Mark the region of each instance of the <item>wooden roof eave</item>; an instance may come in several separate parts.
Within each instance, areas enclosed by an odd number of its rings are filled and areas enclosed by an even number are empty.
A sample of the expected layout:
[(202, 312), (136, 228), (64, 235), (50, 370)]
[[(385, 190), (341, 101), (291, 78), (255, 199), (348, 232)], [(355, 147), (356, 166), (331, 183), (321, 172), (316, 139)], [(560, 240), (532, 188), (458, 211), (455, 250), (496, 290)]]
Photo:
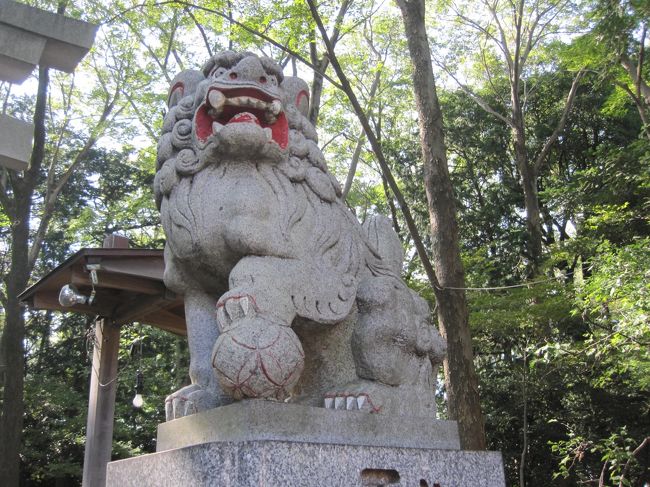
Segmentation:
[[(36, 309), (56, 310), (66, 312), (77, 312), (105, 317), (117, 324), (123, 324), (135, 321), (152, 325), (170, 332), (182, 335), (186, 335), (183, 305), (183, 299), (176, 296), (163, 285), (164, 262), (162, 250), (111, 248), (84, 248), (73, 255), (19, 295), (19, 300)], [(94, 287), (96, 295), (93, 303), (68, 307), (62, 306), (58, 300), (59, 291), (65, 284), (74, 284), (84, 295), (89, 295)], [(97, 284), (93, 286), (90, 269), (94, 269), (97, 275)]]

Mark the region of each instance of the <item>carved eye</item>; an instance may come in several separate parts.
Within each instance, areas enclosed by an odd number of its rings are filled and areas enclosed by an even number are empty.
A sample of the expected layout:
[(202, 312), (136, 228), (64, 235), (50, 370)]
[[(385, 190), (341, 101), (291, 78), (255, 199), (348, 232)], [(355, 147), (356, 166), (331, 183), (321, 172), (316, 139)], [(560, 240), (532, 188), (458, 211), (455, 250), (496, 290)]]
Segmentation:
[(228, 70), (224, 67), (220, 67), (218, 66), (214, 68), (210, 75), (210, 76), (214, 78), (218, 78), (222, 76)]

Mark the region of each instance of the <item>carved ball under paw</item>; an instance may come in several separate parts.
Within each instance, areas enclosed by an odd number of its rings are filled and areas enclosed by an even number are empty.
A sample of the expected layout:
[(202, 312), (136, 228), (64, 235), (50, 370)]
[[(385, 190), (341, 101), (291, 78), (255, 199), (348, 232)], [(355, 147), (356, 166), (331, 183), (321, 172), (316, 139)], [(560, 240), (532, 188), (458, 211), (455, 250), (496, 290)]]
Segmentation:
[(217, 378), (223, 390), (235, 399), (250, 398), (261, 398), (283, 400), (289, 395), (299, 378), (304, 366), (304, 353), (298, 337), (289, 327), (271, 323), (259, 317), (240, 320), (237, 326), (220, 335), (213, 350), (212, 363)]

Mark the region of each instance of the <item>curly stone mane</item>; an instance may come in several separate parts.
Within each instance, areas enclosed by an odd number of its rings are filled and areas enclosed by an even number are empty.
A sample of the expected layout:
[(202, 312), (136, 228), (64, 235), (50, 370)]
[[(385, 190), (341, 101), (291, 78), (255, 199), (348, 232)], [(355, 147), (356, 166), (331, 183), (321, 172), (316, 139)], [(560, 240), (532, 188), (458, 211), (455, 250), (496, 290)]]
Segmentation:
[[(382, 258), (367, 236), (373, 237), (373, 229), (369, 227), (365, 231), (343, 203), (339, 183), (329, 172), (323, 155), (317, 144), (317, 133), (307, 118), (308, 87), (302, 79), (290, 77), (284, 78), (275, 63), (265, 57), (260, 59), (266, 70), (277, 75), (289, 129), (287, 155), (272, 163), (256, 163), (256, 168), (275, 196), (274, 208), (282, 234), (291, 242), (294, 234), (309, 235), (308, 241), (293, 242), (299, 258), (310, 258), (318, 268), (329, 268), (342, 277), (345, 287), (353, 288), (352, 284), (367, 272), (377, 275), (395, 275), (395, 267)], [(176, 189), (175, 210), (168, 216), (176, 227), (185, 228), (190, 236), (194, 234), (192, 209), (183, 195), (191, 191), (191, 182), (194, 175), (209, 165), (219, 166), (220, 162), (210, 150), (203, 151), (197, 147), (192, 136), (192, 119), (203, 95), (200, 83), (217, 69), (231, 67), (250, 54), (225, 51), (214, 56), (203, 67), (202, 72), (186, 71), (178, 75), (172, 83), (169, 96), (169, 110), (164, 119), (162, 136), (158, 145), (158, 166), (154, 186), (159, 209), (164, 197), (172, 197), (172, 190)], [(348, 306), (318, 312), (318, 317), (336, 321), (349, 311)], [(314, 315), (307, 308), (311, 305), (296, 303), (303, 316)], [(347, 303), (354, 299), (353, 293), (338, 298)], [(348, 220), (348, 225), (341, 226), (340, 219)]]

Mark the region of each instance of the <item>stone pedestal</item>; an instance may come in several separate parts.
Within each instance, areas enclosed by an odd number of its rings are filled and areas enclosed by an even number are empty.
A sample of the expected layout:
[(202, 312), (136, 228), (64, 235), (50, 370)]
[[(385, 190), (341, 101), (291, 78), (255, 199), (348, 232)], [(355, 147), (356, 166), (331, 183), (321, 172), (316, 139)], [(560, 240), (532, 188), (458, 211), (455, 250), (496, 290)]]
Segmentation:
[(107, 485), (118, 487), (174, 486), (247, 487), (339, 487), (396, 485), (414, 487), (505, 487), (501, 456), (498, 452), (478, 452), (405, 448), (375, 447), (276, 441), (217, 442), (171, 450), (110, 463), (108, 467)]
[(460, 451), (456, 423), (425, 418), (395, 417), (257, 401), (247, 401), (162, 424), (159, 428), (157, 453), (109, 463), (106, 485), (115, 487), (174, 486), (290, 487), (383, 486), (397, 485), (419, 487), (464, 487), (470, 486), (505, 487), (501, 455), (497, 452)]

